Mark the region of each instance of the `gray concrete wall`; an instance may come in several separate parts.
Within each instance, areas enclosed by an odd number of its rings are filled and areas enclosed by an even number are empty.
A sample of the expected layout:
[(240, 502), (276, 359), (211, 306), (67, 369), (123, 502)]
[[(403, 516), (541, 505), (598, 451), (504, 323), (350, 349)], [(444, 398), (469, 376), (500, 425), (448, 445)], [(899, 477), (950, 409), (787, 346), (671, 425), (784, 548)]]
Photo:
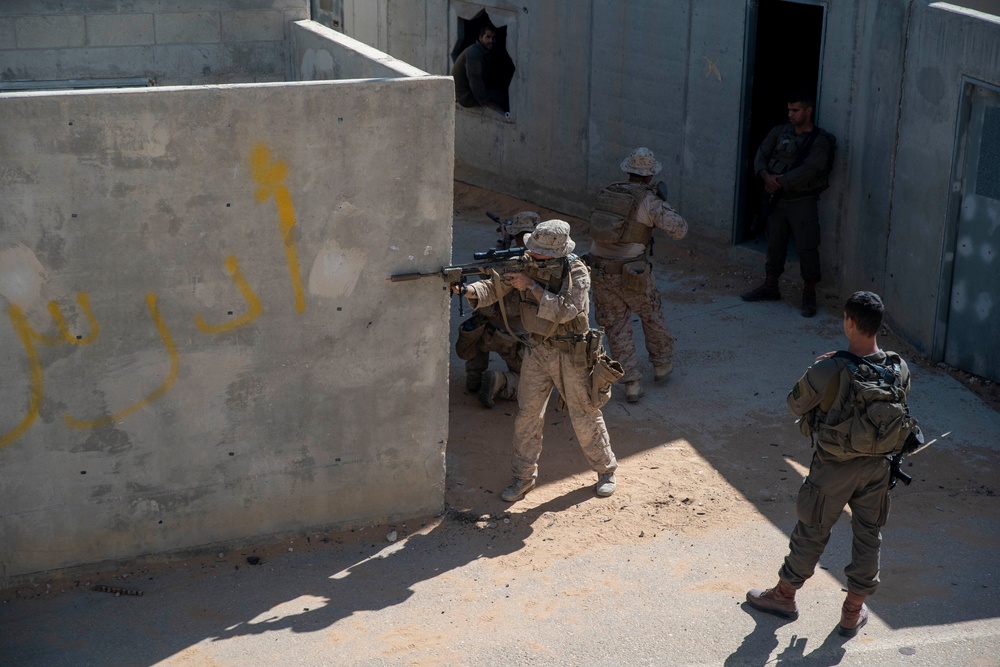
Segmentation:
[(360, 82), (320, 82), (0, 95), (0, 146), (5, 203), (0, 209), (0, 364), (5, 370), (0, 405), (0, 587), (37, 572), (330, 526), (343, 526), (432, 514), (442, 508), (447, 417), (448, 297), (438, 280), (394, 284), (385, 279), (393, 272), (436, 269), (450, 260), (453, 165), (453, 84), (443, 76)]
[[(922, 350), (929, 351), (935, 335), (939, 306), (950, 298), (950, 294), (940, 292), (945, 257), (955, 251), (945, 243), (958, 221), (949, 217), (949, 198), (954, 186), (951, 179), (962, 87), (966, 77), (1000, 87), (1000, 18), (963, 12), (943, 3), (914, 4), (908, 34), (893, 188), (892, 192), (889, 242), (885, 261), (886, 293), (890, 301), (901, 305), (892, 312), (894, 324), (910, 340), (918, 341)], [(996, 341), (983, 341), (988, 345), (996, 345)]]
[[(574, 215), (587, 215), (596, 189), (621, 175), (616, 166), (632, 147), (644, 145), (657, 152), (674, 203), (691, 224), (689, 242), (760, 268), (763, 245), (750, 249), (733, 246), (741, 119), (746, 71), (747, 3), (720, 0), (679, 2), (569, 2), (533, 0), (439, 0), (423, 3), (388, 0), (384, 26), (389, 53), (434, 73), (448, 73), (458, 18), (469, 18), (484, 7), (497, 25), (509, 27), (508, 48), (518, 68), (511, 86), (512, 117), (508, 122), (488, 110), (456, 110), (456, 176), (461, 180), (507, 192)], [(821, 197), (823, 288), (845, 295), (857, 289), (877, 289), (887, 297), (890, 323), (922, 352), (931, 352), (943, 298), (939, 285), (947, 268), (949, 182), (963, 76), (997, 84), (1000, 19), (929, 0), (827, 2), (818, 120), (839, 139), (832, 185)], [(996, 0), (976, 0), (959, 4), (1000, 14)]]
[(292, 25), (293, 76), (297, 81), (322, 80), (413, 77), (425, 76), (425, 72), (332, 29), (312, 21), (299, 21)]
[(169, 3), (158, 0), (66, 0), (55, 4), (30, 0), (6, 0), (0, 7), (0, 78), (2, 82), (148, 77), (160, 85), (208, 84), (244, 82), (283, 81), (289, 78), (288, 22), (309, 18), (309, 0), (256, 0), (247, 3), (234, 0), (179, 0)]

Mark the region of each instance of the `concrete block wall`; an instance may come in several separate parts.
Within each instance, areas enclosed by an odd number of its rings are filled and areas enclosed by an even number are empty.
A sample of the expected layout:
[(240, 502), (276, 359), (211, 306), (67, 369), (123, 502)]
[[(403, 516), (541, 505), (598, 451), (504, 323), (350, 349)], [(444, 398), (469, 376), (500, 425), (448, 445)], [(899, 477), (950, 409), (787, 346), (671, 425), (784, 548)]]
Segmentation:
[(0, 81), (35, 81), (124, 78), (150, 78), (158, 85), (174, 85), (277, 81), (289, 80), (288, 22), (309, 18), (309, 0), (259, 0), (249, 4), (230, 0), (181, 0), (167, 4), (159, 0), (69, 0), (55, 4), (21, 0), (8, 0), (0, 6)]
[(398, 77), (363, 81), (327, 81), (0, 94), (0, 152), (3, 156), (4, 206), (0, 209), (0, 364), (5, 370), (0, 399), (0, 587), (40, 574), (144, 555), (237, 544), (267, 536), (431, 515), (442, 509), (447, 422), (448, 296), (438, 280), (393, 284), (385, 279), (394, 272), (436, 269), (450, 261), (453, 169), (453, 84), (447, 77)]

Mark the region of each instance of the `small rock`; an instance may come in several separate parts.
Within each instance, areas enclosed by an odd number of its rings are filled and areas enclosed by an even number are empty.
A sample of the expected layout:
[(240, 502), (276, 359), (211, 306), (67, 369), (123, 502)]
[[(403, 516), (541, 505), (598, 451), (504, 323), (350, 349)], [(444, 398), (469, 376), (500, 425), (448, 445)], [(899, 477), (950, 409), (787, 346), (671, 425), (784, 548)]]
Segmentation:
[(395, 542), (398, 538), (398, 534), (396, 530), (389, 532), (386, 536), (387, 541), (391, 542)]
[(487, 528), (495, 528), (497, 527), (497, 523), (492, 521), (487, 524)]
[(251, 565), (256, 565), (260, 563), (260, 559), (259, 557), (255, 555), (251, 555), (246, 558), (247, 562)]

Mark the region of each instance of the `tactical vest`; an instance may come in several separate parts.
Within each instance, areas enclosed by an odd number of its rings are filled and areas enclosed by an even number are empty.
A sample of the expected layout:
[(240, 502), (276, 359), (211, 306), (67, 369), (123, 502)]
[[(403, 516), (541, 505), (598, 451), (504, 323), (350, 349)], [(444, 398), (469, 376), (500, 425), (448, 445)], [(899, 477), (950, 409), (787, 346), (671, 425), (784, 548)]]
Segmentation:
[(652, 235), (652, 227), (639, 223), (636, 217), (636, 210), (649, 193), (655, 192), (655, 187), (650, 184), (625, 182), (612, 184), (602, 189), (598, 195), (591, 217), (589, 235), (593, 241), (604, 244), (623, 243), (634, 243), (647, 245)]
[[(518, 293), (522, 295), (519, 310), (522, 325), (528, 333), (548, 338), (548, 337), (570, 333), (583, 333), (589, 329), (589, 312), (579, 312), (573, 320), (557, 324), (538, 317), (538, 304), (533, 300), (527, 300), (527, 293)], [(566, 257), (566, 261), (561, 263), (559, 267), (539, 270), (528, 269), (524, 272), (539, 284), (543, 284), (548, 292), (561, 293), (571, 298), (574, 287), (571, 274), (573, 266), (578, 265), (585, 271), (590, 271), (577, 256), (571, 254)]]

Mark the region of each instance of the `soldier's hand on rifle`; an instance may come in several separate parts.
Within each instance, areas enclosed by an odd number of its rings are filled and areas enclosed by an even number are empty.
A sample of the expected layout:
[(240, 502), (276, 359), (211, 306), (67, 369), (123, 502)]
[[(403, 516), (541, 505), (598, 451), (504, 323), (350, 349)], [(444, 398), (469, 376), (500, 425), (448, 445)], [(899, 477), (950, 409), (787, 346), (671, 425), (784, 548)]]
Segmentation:
[(512, 273), (510, 274), (504, 274), (504, 278), (516, 289), (521, 290), (529, 290), (536, 281), (523, 273)]
[(451, 289), (453, 293), (466, 297), (475, 296), (475, 292), (469, 286), (464, 284), (455, 283), (451, 285)]
[(769, 193), (773, 193), (781, 189), (781, 185), (778, 181), (776, 176), (765, 170), (762, 175), (765, 190)]

